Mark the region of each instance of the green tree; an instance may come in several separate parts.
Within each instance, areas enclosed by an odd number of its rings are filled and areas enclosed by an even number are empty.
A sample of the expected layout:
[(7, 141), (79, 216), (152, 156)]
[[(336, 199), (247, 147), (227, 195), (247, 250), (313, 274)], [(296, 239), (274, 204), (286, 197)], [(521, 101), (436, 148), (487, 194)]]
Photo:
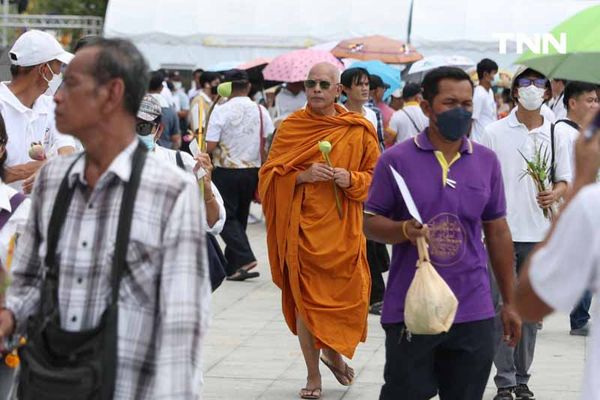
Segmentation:
[(28, 9), (28, 13), (33, 14), (74, 15), (87, 15), (105, 17), (108, 0), (30, 0)]

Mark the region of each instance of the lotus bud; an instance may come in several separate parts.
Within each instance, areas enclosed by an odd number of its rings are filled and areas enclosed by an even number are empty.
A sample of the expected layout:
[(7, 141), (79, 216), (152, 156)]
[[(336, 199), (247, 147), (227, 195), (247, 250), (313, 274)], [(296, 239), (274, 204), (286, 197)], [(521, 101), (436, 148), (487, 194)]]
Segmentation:
[(332, 148), (332, 146), (330, 142), (328, 141), (320, 141), (319, 144), (319, 148), (320, 152), (324, 154), (328, 154), (331, 152)]

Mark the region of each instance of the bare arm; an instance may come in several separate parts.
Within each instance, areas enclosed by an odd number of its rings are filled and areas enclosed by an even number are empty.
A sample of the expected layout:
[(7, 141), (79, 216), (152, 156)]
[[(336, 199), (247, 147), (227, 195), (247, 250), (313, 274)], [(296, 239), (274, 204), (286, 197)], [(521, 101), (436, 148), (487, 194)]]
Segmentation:
[(46, 162), (44, 161), (33, 161), (23, 164), (15, 165), (6, 169), (5, 183), (11, 183), (17, 181), (26, 179), (36, 173), (39, 168)]
[(69, 146), (65, 146), (60, 148), (57, 150), (58, 155), (62, 156), (67, 155), (69, 155), (75, 153), (76, 150), (75, 147)]
[(181, 134), (178, 133), (178, 134), (171, 135), (170, 140), (171, 138), (172, 148), (177, 150), (178, 149), (181, 147)]
[(410, 241), (414, 244), (417, 237), (425, 236), (429, 240), (429, 229), (415, 220), (395, 221), (384, 216), (367, 214), (364, 214), (363, 230), (367, 238), (374, 241), (389, 244), (398, 244)]
[(207, 151), (209, 153), (211, 153), (216, 149), (218, 142), (208, 141), (206, 141)]
[(514, 347), (520, 339), (521, 335), (521, 321), (514, 308), (514, 302), (513, 293), (515, 285), (515, 278), (513, 270), (513, 246), (511, 234), (505, 217), (492, 221), (484, 222), (484, 228), (486, 243), (495, 277), (502, 297), (503, 303), (501, 314), (504, 330), (504, 340), (509, 346)]

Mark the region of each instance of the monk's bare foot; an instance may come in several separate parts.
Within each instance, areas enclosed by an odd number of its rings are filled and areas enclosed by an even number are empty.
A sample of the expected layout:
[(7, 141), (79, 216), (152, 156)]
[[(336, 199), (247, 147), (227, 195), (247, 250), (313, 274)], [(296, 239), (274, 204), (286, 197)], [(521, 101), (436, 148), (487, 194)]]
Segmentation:
[(355, 373), (354, 369), (352, 368), (345, 362), (340, 354), (330, 349), (324, 349), (321, 359), (330, 369), (333, 373), (340, 384), (347, 386), (351, 385), (354, 381)]
[(307, 379), (306, 387), (302, 388), (299, 394), (301, 398), (306, 399), (319, 399), (321, 396), (321, 378), (320, 374), (312, 376), (310, 374)]

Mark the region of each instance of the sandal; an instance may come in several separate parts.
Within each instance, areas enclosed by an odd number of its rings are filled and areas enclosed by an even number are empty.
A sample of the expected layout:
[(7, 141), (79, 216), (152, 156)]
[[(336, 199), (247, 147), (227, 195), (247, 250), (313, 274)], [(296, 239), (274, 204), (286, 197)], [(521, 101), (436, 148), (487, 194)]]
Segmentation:
[(240, 268), (235, 273), (230, 276), (229, 275), (226, 279), (230, 281), (244, 281), (247, 279), (256, 278), (260, 276), (260, 272), (250, 272), (246, 269)]
[[(344, 386), (349, 386), (353, 384), (354, 378), (350, 376), (348, 364), (344, 362), (344, 370), (339, 369), (336, 367), (328, 360), (321, 355), (320, 359), (332, 372), (339, 383)], [(342, 378), (346, 378), (350, 383), (345, 383)]]
[(299, 393), (300, 398), (303, 399), (311, 399), (316, 400), (321, 398), (322, 393), (322, 389), (320, 388), (310, 389), (306, 388), (302, 388)]

